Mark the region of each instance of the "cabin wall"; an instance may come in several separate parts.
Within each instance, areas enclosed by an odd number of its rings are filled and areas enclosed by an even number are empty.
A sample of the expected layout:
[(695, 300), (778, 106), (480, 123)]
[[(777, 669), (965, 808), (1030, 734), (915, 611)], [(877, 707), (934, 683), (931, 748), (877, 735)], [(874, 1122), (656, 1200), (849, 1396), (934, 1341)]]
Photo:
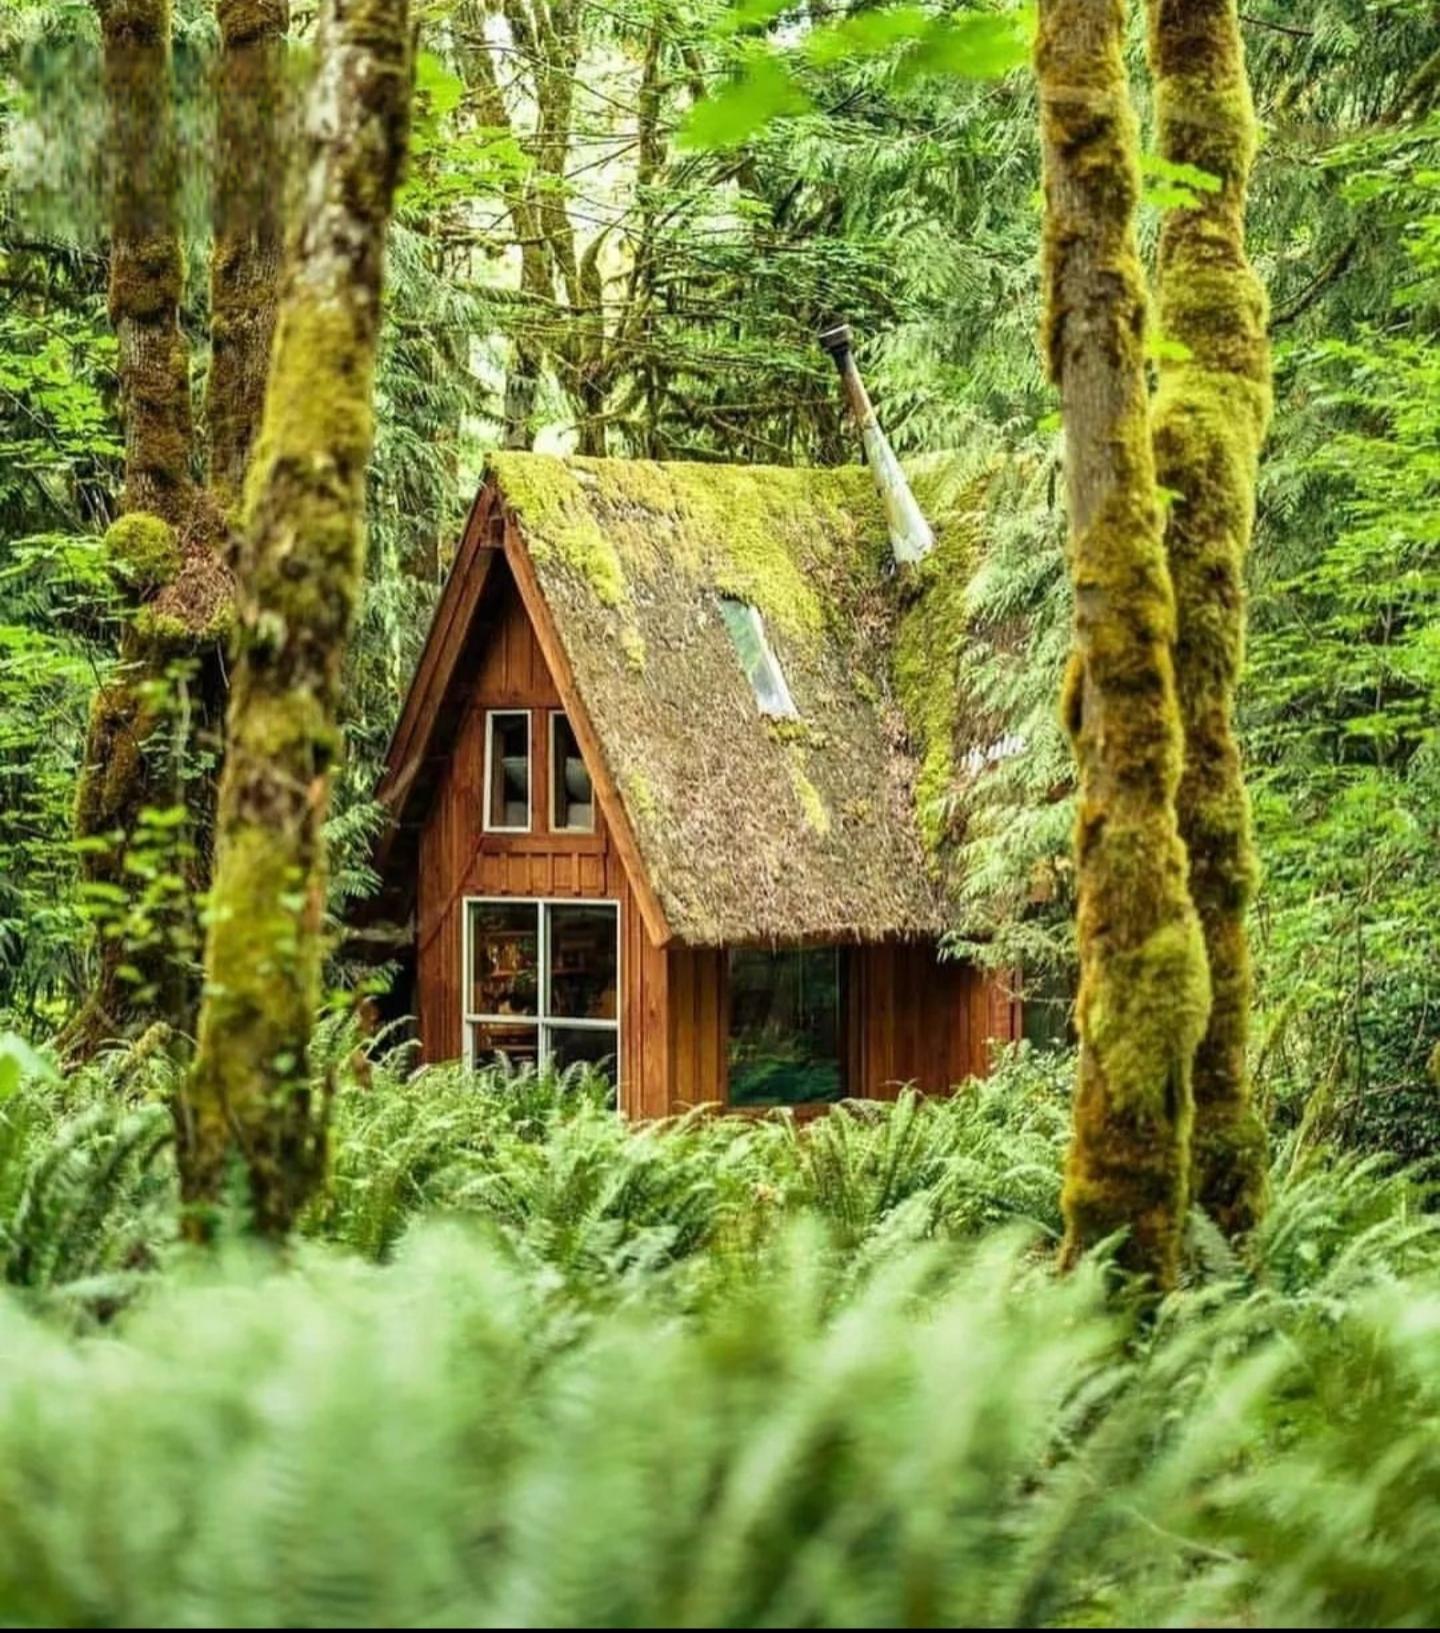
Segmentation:
[[(1020, 1036), (1020, 1002), (1007, 983), (966, 964), (940, 960), (932, 940), (857, 947), (847, 950), (846, 1093), (857, 1098), (892, 1099), (906, 1083), (936, 1094), (988, 1071), (992, 1040), (1010, 1041)], [(727, 1102), (728, 959), (724, 949), (672, 948), (668, 951), (669, 1009), (668, 1043), (672, 1076), (671, 1109)]]
[(970, 964), (938, 958), (934, 942), (920, 941), (858, 948), (853, 956), (851, 1056), (852, 1080), (864, 1083), (867, 1097), (894, 1098), (902, 1084), (913, 1083), (925, 1091), (938, 1092), (988, 1072), (991, 1040), (1018, 1036), (1018, 1005), (1002, 984)]
[(466, 897), (586, 898), (618, 901), (621, 921), (620, 1024), (621, 1076), (626, 1088), (626, 1110), (638, 1115), (664, 1114), (666, 1047), (646, 1049), (647, 1038), (664, 1035), (664, 1024), (645, 1025), (647, 1013), (658, 1023), (664, 1014), (665, 959), (650, 941), (601, 811), (597, 808), (594, 834), (548, 834), (548, 733), (535, 721), (531, 782), (536, 831), (526, 834), (496, 834), (483, 831), (486, 713), (496, 708), (559, 709), (561, 701), (529, 621), (503, 569), (491, 613), (493, 621), (468, 704), (420, 837), (416, 951), (418, 1020), (423, 1059), (436, 1063), (462, 1055), (463, 910)]

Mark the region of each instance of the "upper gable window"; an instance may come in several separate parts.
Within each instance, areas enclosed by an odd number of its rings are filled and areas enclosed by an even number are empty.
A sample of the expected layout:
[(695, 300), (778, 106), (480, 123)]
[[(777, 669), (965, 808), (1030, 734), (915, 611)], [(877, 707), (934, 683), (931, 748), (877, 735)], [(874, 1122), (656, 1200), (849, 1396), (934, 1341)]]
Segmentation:
[(551, 798), (550, 821), (552, 831), (591, 833), (595, 828), (593, 784), (567, 715), (558, 712), (551, 715), (550, 763), (551, 777)]
[(529, 711), (491, 711), (487, 717), (484, 826), (488, 832), (528, 832), (531, 826), (531, 719)]
[(753, 690), (762, 714), (775, 718), (798, 718), (798, 713), (776, 655), (769, 644), (759, 610), (752, 604), (730, 597), (720, 597), (720, 608), (722, 617)]

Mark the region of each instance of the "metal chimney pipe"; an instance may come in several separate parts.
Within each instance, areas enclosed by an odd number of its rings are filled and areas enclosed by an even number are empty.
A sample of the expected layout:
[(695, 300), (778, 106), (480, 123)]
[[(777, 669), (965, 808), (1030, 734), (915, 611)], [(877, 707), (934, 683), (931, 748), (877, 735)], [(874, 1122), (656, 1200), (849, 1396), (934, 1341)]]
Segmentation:
[(919, 508), (900, 465), (879, 423), (853, 356), (850, 326), (841, 324), (824, 331), (819, 338), (820, 344), (834, 359), (849, 406), (859, 426), (866, 457), (882, 501), (893, 554), (898, 565), (919, 563), (934, 546), (934, 533)]

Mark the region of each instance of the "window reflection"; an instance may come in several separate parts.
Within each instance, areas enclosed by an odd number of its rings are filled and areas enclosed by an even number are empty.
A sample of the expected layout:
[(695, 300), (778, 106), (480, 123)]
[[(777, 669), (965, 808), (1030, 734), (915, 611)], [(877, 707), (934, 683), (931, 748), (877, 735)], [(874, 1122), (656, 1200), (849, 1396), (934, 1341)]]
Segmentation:
[(842, 1092), (841, 1045), (841, 954), (835, 947), (770, 950), (738, 949), (730, 953), (729, 1097), (731, 1105), (788, 1105), (839, 1100)]

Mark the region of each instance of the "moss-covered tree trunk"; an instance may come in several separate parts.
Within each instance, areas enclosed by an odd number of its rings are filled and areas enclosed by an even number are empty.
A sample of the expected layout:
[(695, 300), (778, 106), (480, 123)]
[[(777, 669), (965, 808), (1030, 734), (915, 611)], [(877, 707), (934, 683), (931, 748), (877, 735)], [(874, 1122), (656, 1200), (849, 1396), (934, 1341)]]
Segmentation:
[(108, 308), (117, 339), (125, 445), (125, 510), (157, 516), (178, 531), (187, 524), (192, 500), (190, 465), (192, 434), (188, 348), (179, 325), (183, 267), (176, 208), (176, 166), (171, 93), (171, 10), (169, 0), (99, 0), (103, 47), (103, 78), (108, 120), (107, 147), (111, 168), (111, 264)]
[(1080, 801), (1077, 834), (1080, 1068), (1064, 1194), (1069, 1259), (1118, 1229), (1128, 1231), (1122, 1261), (1163, 1288), (1174, 1282), (1188, 1190), (1192, 1060), (1210, 1002), (1203, 943), (1189, 892), (1174, 803), (1183, 746), (1171, 658), (1174, 616), (1152, 452), (1143, 353), (1147, 300), (1133, 232), (1138, 193), (1137, 140), (1121, 53), (1125, 12), (1121, 0), (1042, 0), (1036, 51), (1044, 152), (1047, 363), (1062, 400), (1076, 626), (1063, 706), (1077, 761)]
[(191, 1234), (202, 1234), (233, 1155), (247, 1166), (256, 1229), (275, 1236), (288, 1231), (323, 1165), (326, 1107), (312, 1095), (307, 1056), (320, 982), (325, 875), (323, 828), (340, 737), (337, 721), (341, 667), (358, 600), (363, 572), (365, 473), (373, 439), (372, 398), (385, 232), (403, 154), (410, 93), (409, 22), (406, 0), (326, 0), (318, 27), (318, 72), (307, 98), (303, 123), (299, 211), (287, 258), (264, 421), (250, 476), (238, 567), (234, 668), (197, 1060), (183, 1108), (181, 1172)]
[(285, 37), (289, 24), (289, 0), (215, 0), (221, 45), (216, 83), (217, 161), (213, 215), (214, 239), (211, 270), (211, 362), (206, 398), (210, 484), (223, 508), (230, 510), (240, 499), (252, 441), (261, 420), (275, 314), (275, 300), (283, 249)]
[(75, 810), (75, 835), (82, 844), (82, 886), (99, 925), (96, 975), (89, 997), (60, 1040), (67, 1053), (83, 1056), (146, 1014), (180, 1022), (184, 1007), (183, 979), (178, 979), (167, 909), (156, 903), (137, 913), (130, 906), (140, 883), (130, 855), (143, 810), (170, 803), (171, 790), (151, 748), (162, 723), (170, 625), (164, 600), (180, 571), (197, 510), (190, 468), (192, 433), (188, 347), (178, 322), (184, 270), (177, 220), (175, 146), (171, 105), (170, 0), (97, 0), (102, 39), (111, 229), (109, 312), (117, 339), (120, 394), (125, 436), (124, 515), (108, 536), (112, 564), (138, 609), (123, 635), (116, 671), (94, 696)]
[(1149, 43), (1161, 157), (1174, 164), (1198, 167), (1221, 185), (1196, 189), (1196, 206), (1168, 212), (1159, 246), (1159, 312), (1162, 335), (1186, 349), (1163, 360), (1152, 424), (1159, 482), (1177, 495), (1167, 516), (1166, 543), (1177, 603), (1176, 677), (1187, 746), (1178, 799), (1181, 833), (1189, 851), (1191, 892), (1203, 924), (1213, 993), (1211, 1015), (1194, 1062), (1193, 1194), (1229, 1235), (1244, 1235), (1263, 1209), (1267, 1167), (1265, 1134), (1251, 1099), (1246, 1056), (1251, 979), (1245, 919), (1256, 872), (1244, 778), (1233, 719), (1244, 637), (1243, 571), (1253, 523), (1258, 458), (1271, 411), (1271, 379), (1264, 292), (1245, 254), (1245, 208), (1257, 133), (1245, 68), (1236, 0), (1149, 0)]
[[(212, 364), (207, 395), (213, 489), (196, 485), (189, 351), (179, 320), (183, 286), (172, 97), (170, 0), (95, 0), (101, 22), (111, 184), (111, 318), (116, 333), (126, 448), (124, 514), (107, 539), (113, 567), (134, 602), (114, 675), (95, 698), (76, 803), (75, 832), (84, 845), (81, 880), (100, 925), (96, 979), (61, 1042), (76, 1057), (159, 1018), (183, 1033), (193, 1027), (199, 986), (192, 973), (200, 938), (193, 899), (207, 882), (214, 795), (205, 759), (219, 742), (225, 699), (220, 647), (231, 613), (231, 579), (224, 561), (226, 524), (261, 408), (278, 270), (277, 238), (284, 156), (279, 138), (286, 0), (216, 0), (220, 29)], [(146, 832), (146, 811), (185, 807), (186, 825)]]

